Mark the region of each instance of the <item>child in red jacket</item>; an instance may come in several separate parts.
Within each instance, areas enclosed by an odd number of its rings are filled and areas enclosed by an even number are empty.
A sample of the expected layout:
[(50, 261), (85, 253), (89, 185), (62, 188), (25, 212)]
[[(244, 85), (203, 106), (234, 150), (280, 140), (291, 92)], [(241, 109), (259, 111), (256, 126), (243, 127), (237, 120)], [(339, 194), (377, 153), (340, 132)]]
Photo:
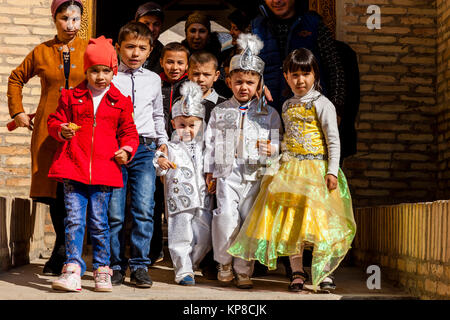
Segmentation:
[(93, 248), (93, 263), (95, 286), (95, 291), (112, 291), (111, 283), (109, 226), (107, 213), (109, 200), (112, 192), (112, 187), (123, 187), (121, 166), (131, 160), (139, 144), (138, 134), (132, 117), (133, 107), (130, 99), (124, 96), (120, 92), (111, 82), (113, 75), (117, 73), (117, 57), (111, 39), (101, 37), (90, 40), (84, 56), (84, 68), (87, 79), (72, 90), (62, 90), (57, 111), (49, 116), (48, 121), (49, 134), (61, 143), (55, 155), (49, 173), (50, 177), (64, 182), (65, 203), (67, 214), (65, 221), (65, 242), (67, 259), (61, 276), (51, 284), (53, 289), (68, 291), (81, 291), (81, 278), (87, 267), (81, 256), (82, 252), (87, 211), (87, 221)]

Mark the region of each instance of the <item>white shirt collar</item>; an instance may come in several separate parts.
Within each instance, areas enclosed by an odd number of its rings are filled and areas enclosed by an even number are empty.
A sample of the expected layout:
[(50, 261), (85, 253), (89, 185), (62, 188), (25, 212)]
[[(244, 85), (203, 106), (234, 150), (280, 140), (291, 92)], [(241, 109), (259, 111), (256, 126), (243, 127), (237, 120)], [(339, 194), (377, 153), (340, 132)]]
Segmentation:
[(214, 103), (217, 103), (219, 97), (218, 93), (213, 89), (215, 88), (211, 88), (211, 91), (209, 95), (202, 100), (207, 100)]
[(130, 68), (122, 62), (120, 62), (119, 66), (118, 71), (123, 72), (133, 73), (140, 72), (140, 73), (144, 72), (144, 70), (143, 66), (140, 66), (140, 67), (136, 69), (132, 69)]

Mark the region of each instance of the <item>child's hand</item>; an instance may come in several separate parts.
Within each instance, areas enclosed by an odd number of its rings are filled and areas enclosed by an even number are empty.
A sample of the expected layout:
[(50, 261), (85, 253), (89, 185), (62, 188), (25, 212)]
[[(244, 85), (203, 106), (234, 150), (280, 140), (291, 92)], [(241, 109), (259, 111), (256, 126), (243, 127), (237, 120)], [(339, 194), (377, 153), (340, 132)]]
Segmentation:
[(207, 187), (207, 189), (210, 194), (214, 194), (216, 191), (216, 179), (214, 178), (212, 173), (206, 173), (206, 180), (205, 180)]
[(157, 161), (157, 162), (159, 166), (162, 170), (175, 169), (176, 169), (176, 165), (170, 161), (166, 158), (162, 157), (159, 157)]
[(126, 164), (128, 161), (129, 156), (128, 152), (123, 149), (119, 149), (119, 150), (115, 152), (114, 157), (117, 163), (121, 165)]
[(327, 174), (325, 178), (326, 180), (326, 184), (329, 191), (331, 191), (337, 188), (337, 178), (333, 175), (331, 174)]
[(75, 135), (75, 130), (72, 129), (68, 127), (68, 125), (64, 124), (66, 125), (61, 125), (61, 134), (64, 139), (68, 140), (72, 139)]
[(264, 94), (268, 102), (273, 102), (273, 99), (270, 91), (267, 86), (264, 86), (264, 89), (261, 88), (258, 91), (257, 89), (256, 95), (258, 99), (262, 96), (263, 90), (264, 90)]
[(168, 155), (167, 146), (166, 144), (163, 144), (156, 150), (159, 151), (163, 152), (166, 156)]
[(269, 156), (269, 157), (273, 155), (275, 151), (275, 146), (271, 145), (271, 141), (269, 140), (262, 140), (258, 139), (257, 142), (257, 146), (259, 154), (259, 155), (264, 156)]

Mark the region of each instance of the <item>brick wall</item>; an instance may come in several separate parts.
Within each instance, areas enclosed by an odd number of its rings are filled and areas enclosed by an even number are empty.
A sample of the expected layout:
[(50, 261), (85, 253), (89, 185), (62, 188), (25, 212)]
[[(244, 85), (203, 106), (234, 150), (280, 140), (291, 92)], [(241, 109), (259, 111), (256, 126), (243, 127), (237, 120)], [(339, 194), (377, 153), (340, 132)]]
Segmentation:
[[(339, 5), (343, 6), (337, 11), (341, 13), (338, 35), (356, 51), (359, 61), (361, 84), (361, 101), (359, 117), (357, 121), (358, 139), (358, 154), (345, 162), (345, 171), (349, 179), (356, 206), (365, 206), (406, 202), (430, 201), (436, 199), (437, 183), (437, 174), (436, 117), (438, 110), (436, 103), (436, 27), (437, 13), (435, 0), (344, 0)], [(381, 29), (369, 30), (366, 25), (368, 5), (379, 5), (381, 9)]]
[[(0, 0), (0, 195), (15, 197), (16, 196), (28, 196), (29, 192), (31, 160), (29, 150), (31, 135), (28, 129), (20, 128), (9, 134), (5, 126), (10, 119), (7, 104), (7, 85), (10, 72), (21, 63), (26, 55), (38, 44), (52, 38), (56, 33), (51, 17), (50, 8), (51, 0)], [(34, 111), (38, 104), (40, 95), (40, 85), (39, 78), (35, 77), (24, 87), (23, 94), (24, 109), (28, 112)]]
[(365, 268), (370, 265), (378, 265), (381, 269), (381, 277), (395, 282), (400, 286), (408, 290), (412, 295), (425, 299), (450, 299), (450, 244), (449, 240), (450, 224), (450, 201), (437, 201), (432, 203), (419, 203), (356, 209), (355, 215), (358, 231), (352, 246), (351, 256), (356, 264)]
[(439, 109), (438, 126), (439, 136), (438, 134), (439, 157), (439, 198), (450, 198), (450, 108), (450, 2), (447, 0), (437, 0), (437, 24), (438, 28), (437, 51), (437, 58), (438, 66), (437, 81), (438, 103)]
[[(5, 195), (6, 199), (20, 197), (26, 198), (29, 194), (31, 160), (29, 149), (31, 134), (28, 129), (20, 128), (12, 132), (8, 132), (5, 126), (10, 119), (7, 104), (7, 85), (10, 72), (21, 63), (26, 55), (37, 45), (53, 37), (56, 33), (51, 17), (50, 8), (51, 0), (0, 0), (0, 197)], [(40, 82), (38, 77), (34, 77), (23, 88), (23, 102), (26, 112), (31, 112), (35, 110), (39, 102), (40, 94)], [(55, 236), (48, 212), (36, 218), (36, 224), (44, 223), (45, 227), (43, 241), (38, 255), (32, 253), (31, 258), (37, 258), (40, 254), (47, 255), (53, 246)], [(8, 262), (9, 266), (16, 264), (12, 260)], [(19, 256), (24, 257), (23, 251)], [(0, 220), (0, 224), (6, 222)]]
[[(442, 186), (448, 186), (448, 160), (450, 156), (446, 142), (450, 135), (448, 120), (447, 95), (449, 74), (444, 63), (448, 59), (448, 50), (444, 47), (449, 35), (437, 37), (437, 23), (448, 27), (448, 1), (440, 0), (338, 0), (339, 35), (357, 51), (361, 75), (361, 109), (357, 123), (359, 154), (345, 161), (345, 170), (350, 182), (356, 206), (435, 200), (438, 193), (437, 177), (441, 178)], [(34, 46), (54, 36), (55, 32), (50, 15), (50, 0), (0, 0), (0, 195), (11, 196), (27, 196), (29, 187), (29, 170), (30, 166), (29, 147), (30, 134), (27, 129), (20, 129), (8, 134), (4, 125), (10, 118), (7, 110), (7, 80), (11, 70), (17, 66)], [(33, 111), (38, 103), (40, 92), (39, 78), (34, 78), (24, 88), (24, 104), (27, 111)], [(368, 30), (366, 26), (367, 7), (372, 4), (380, 5), (382, 15), (382, 30)], [(437, 43), (440, 43), (439, 52), (447, 52), (443, 55), (437, 55)], [(438, 113), (440, 136), (436, 134)], [(440, 150), (438, 163), (438, 138)], [(435, 77), (439, 67), (440, 75)]]

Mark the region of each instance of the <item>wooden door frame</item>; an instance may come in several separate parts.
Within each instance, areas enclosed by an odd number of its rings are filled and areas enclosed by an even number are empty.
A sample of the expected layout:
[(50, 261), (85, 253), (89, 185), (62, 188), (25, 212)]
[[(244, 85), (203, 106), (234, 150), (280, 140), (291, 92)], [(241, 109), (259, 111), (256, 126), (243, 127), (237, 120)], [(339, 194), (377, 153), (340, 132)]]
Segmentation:
[(313, 10), (319, 13), (323, 18), (325, 23), (331, 31), (333, 35), (336, 35), (336, 0), (309, 0), (310, 2), (309, 6), (311, 11), (312, 10)]
[(81, 28), (79, 34), (80, 38), (85, 39), (90, 39), (91, 37), (95, 37), (96, 32), (95, 27), (96, 29), (96, 0), (81, 0), (83, 4), (83, 9), (84, 7), (81, 24)]

